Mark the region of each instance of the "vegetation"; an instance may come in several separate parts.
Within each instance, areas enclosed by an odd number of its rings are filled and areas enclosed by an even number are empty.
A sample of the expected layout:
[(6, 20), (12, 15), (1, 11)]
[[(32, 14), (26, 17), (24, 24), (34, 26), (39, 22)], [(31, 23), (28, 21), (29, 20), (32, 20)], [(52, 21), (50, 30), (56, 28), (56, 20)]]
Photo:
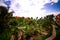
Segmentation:
[(52, 31), (52, 25), (56, 25), (54, 19), (53, 21), (54, 15), (53, 14), (51, 15), (47, 15), (46, 17), (38, 19), (38, 17), (35, 19), (34, 20), (31, 16), (31, 18), (27, 17), (28, 18), (22, 17), (15, 17), (11, 16), (14, 15), (12, 13), (14, 12), (11, 12), (9, 13), (7, 8), (6, 8), (2, 6), (0, 6), (0, 40), (8, 40), (12, 39), (12, 36), (13, 35), (16, 37), (13, 37), (15, 40), (43, 40), (50, 36)]

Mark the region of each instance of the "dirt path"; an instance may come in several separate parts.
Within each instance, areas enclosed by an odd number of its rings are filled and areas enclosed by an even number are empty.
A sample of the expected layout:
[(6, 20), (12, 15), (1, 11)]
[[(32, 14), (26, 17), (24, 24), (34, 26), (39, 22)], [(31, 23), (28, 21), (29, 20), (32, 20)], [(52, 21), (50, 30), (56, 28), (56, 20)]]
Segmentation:
[(56, 26), (54, 24), (53, 27), (52, 35), (45, 40), (53, 40), (56, 36), (56, 28), (55, 30)]

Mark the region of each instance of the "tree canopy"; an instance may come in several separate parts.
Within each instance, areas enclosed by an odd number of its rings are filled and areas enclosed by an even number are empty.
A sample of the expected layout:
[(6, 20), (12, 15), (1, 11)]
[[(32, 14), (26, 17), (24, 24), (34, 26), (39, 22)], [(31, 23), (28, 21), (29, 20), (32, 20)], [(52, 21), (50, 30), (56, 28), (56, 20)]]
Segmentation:
[(12, 18), (12, 13), (14, 12), (11, 12), (9, 13), (7, 8), (3, 6), (0, 6), (0, 33), (4, 32), (5, 31), (6, 32), (9, 28), (9, 24), (8, 26), (11, 16)]

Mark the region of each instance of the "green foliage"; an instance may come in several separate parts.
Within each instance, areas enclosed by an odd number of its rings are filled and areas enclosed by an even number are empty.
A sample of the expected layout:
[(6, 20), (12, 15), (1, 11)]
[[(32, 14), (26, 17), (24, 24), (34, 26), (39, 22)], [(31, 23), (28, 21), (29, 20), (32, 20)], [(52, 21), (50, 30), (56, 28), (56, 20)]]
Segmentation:
[(4, 33), (0, 34), (0, 40), (10, 40), (10, 38), (12, 34), (12, 32), (10, 30), (8, 33)]
[[(13, 32), (14, 33), (14, 31), (16, 31), (16, 33), (17, 33), (18, 31), (21, 30), (25, 32), (25, 34), (28, 37), (28, 36), (31, 36), (35, 34), (35, 35), (38, 34), (38, 30), (40, 32), (43, 31), (43, 30), (46, 31), (46, 29), (48, 29), (50, 27), (50, 30), (49, 30), (50, 32), (48, 33), (48, 35), (44, 35), (42, 37), (38, 38), (38, 40), (43, 40), (51, 35), (51, 32), (52, 32), (52, 27), (51, 26), (52, 26), (52, 24), (55, 24), (55, 21), (53, 20), (54, 15), (48, 15), (46, 17), (38, 19), (38, 17), (36, 19), (34, 19), (32, 17), (27, 20), (27, 19), (24, 18), (25, 17), (15, 18), (15, 17), (12, 17), (12, 14), (13, 12), (11, 12), (9, 14), (8, 9), (4, 7), (0, 6), (0, 32), (4, 32), (0, 35), (0, 40), (9, 40)], [(4, 33), (5, 30), (8, 29), (9, 31), (7, 33)], [(15, 34), (17, 36), (17, 34)], [(18, 28), (18, 27), (20, 27)], [(19, 28), (21, 28), (19, 29)], [(3, 30), (1, 31), (1, 30)]]
[(10, 23), (10, 25), (15, 26), (19, 25), (17, 24), (19, 23), (15, 20), (12, 20)]

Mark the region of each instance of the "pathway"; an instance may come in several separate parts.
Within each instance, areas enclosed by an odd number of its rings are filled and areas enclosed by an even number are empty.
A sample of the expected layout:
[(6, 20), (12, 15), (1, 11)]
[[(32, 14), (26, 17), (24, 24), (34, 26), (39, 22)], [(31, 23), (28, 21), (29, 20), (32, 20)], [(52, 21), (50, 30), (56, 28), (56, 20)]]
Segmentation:
[(53, 27), (52, 35), (45, 40), (53, 40), (56, 36), (56, 28), (55, 30), (56, 26), (54, 24)]

